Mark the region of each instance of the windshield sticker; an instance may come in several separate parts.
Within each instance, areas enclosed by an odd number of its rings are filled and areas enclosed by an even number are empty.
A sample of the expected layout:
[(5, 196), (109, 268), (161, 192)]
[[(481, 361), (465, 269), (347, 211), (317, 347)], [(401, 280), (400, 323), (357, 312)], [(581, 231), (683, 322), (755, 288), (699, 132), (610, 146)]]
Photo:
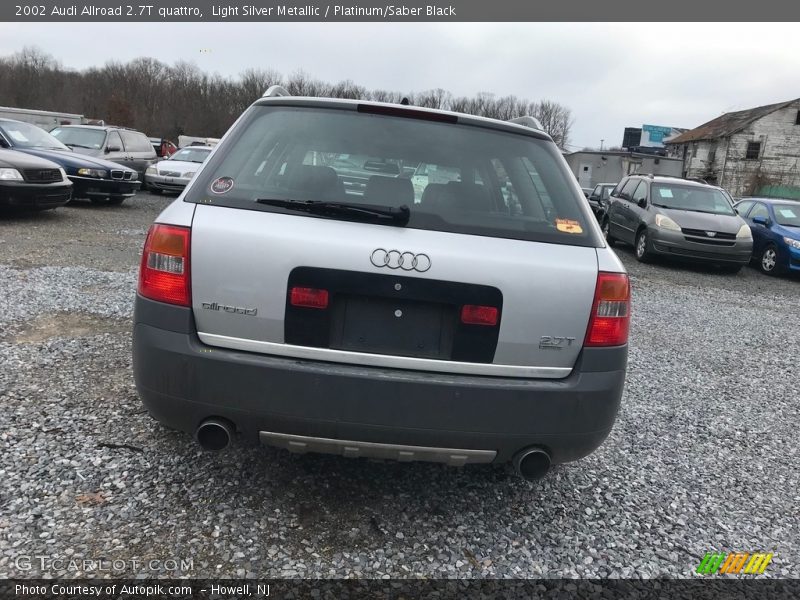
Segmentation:
[(673, 198), (673, 195), (672, 190), (664, 188), (659, 188), (659, 193), (662, 198)]
[(583, 230), (579, 222), (574, 220), (568, 219), (556, 219), (555, 222), (557, 230), (563, 232), (575, 234), (581, 234)]
[(230, 191), (234, 186), (234, 180), (230, 177), (218, 177), (211, 185), (211, 191), (215, 194), (224, 194)]
[(12, 138), (19, 142), (27, 142), (29, 141), (27, 137), (22, 133), (19, 131), (13, 130), (9, 130), (8, 132)]
[(796, 218), (797, 215), (796, 215), (792, 209), (783, 209), (783, 208), (778, 210), (783, 217), (788, 218)]

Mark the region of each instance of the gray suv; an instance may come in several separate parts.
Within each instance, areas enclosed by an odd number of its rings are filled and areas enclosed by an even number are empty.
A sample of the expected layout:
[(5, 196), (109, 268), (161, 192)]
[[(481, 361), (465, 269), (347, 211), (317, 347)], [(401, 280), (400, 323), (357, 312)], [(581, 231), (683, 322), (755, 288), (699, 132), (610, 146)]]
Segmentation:
[(137, 171), (139, 181), (144, 181), (144, 176), (148, 167), (155, 163), (158, 159), (156, 152), (147, 136), (140, 132), (128, 128), (107, 126), (73, 125), (55, 127), (50, 133), (60, 141), (76, 152), (103, 159), (122, 165)]
[(660, 256), (715, 264), (732, 273), (736, 273), (751, 260), (753, 239), (749, 227), (733, 208), (728, 195), (719, 188), (702, 183), (668, 176), (636, 175), (623, 179), (611, 193), (609, 205), (602, 226), (610, 246), (617, 240), (633, 244), (635, 257), (642, 262), (647, 262), (656, 256)]
[[(452, 465), (513, 462), (518, 473), (530, 480), (544, 476), (551, 464), (581, 459), (599, 446), (612, 429), (622, 393), (627, 362), (630, 290), (624, 267), (606, 244), (583, 195), (551, 137), (529, 126), (436, 110), (369, 102), (293, 97), (271, 88), (232, 127), (180, 196), (159, 216), (147, 235), (141, 262), (133, 338), (134, 374), (138, 392), (152, 416), (168, 426), (193, 433), (203, 448), (221, 450), (235, 437), (298, 452), (328, 452), (346, 456), (436, 461)], [(348, 156), (383, 164), (439, 166), (442, 176), (416, 188), (400, 169), (375, 171), (362, 186), (346, 186)]]

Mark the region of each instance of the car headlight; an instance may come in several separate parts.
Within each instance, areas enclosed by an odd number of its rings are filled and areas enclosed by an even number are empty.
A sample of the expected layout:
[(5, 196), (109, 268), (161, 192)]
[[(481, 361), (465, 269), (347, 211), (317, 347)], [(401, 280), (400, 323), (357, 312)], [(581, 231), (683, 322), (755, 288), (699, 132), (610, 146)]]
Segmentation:
[(97, 169), (82, 168), (77, 171), (78, 175), (86, 176), (90, 177), (105, 178), (107, 175), (107, 170)]
[(661, 214), (657, 214), (655, 218), (655, 223), (657, 227), (668, 230), (677, 231), (681, 230), (680, 226), (673, 220), (669, 217), (665, 215)]
[(187, 172), (183, 173), (182, 177), (185, 178), (191, 179), (194, 175), (196, 173), (192, 172)]
[(137, 181), (138, 179), (138, 172), (134, 172), (131, 177), (130, 181)]
[(736, 235), (737, 239), (752, 240), (752, 235), (750, 227), (746, 223), (740, 227), (740, 228)]
[(0, 180), (7, 181), (23, 181), (23, 177), (17, 169), (9, 168), (0, 168)]
[(800, 250), (800, 240), (796, 240), (788, 237), (783, 237), (783, 241), (789, 246), (796, 249)]
[(148, 175), (146, 174), (152, 175), (156, 175), (157, 173), (157, 168), (154, 166), (150, 166), (146, 169), (145, 174)]

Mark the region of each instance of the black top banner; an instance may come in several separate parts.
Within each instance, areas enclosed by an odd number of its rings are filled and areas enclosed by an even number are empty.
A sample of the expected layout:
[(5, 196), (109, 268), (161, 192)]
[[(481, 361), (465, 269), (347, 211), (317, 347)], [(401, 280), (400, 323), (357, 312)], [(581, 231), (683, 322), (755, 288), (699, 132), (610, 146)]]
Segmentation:
[(765, 0), (755, 3), (744, 0), (674, 0), (644, 3), (639, 0), (612, 0), (605, 2), (590, 0), (492, 0), (397, 0), (375, 1), (363, 0), (341, 1), (319, 0), (233, 0), (229, 1), (205, 0), (164, 0), (157, 2), (122, 3), (117, 0), (95, 0), (74, 2), (70, 0), (4, 1), (0, 4), (0, 21), (33, 22), (352, 22), (362, 21), (383, 22), (545, 22), (549, 21), (594, 22), (690, 21), (694, 22), (775, 21), (800, 21), (800, 3), (783, 0)]

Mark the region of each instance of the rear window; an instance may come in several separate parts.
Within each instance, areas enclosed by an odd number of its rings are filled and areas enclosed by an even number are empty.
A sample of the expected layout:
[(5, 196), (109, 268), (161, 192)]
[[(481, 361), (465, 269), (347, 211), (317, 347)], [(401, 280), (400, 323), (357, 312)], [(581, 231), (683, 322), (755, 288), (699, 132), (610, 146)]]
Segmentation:
[(239, 208), (286, 213), (311, 218), (330, 218), (257, 203), (258, 199), (338, 202), (410, 208), (410, 217), (406, 227), (478, 235), (591, 246), (598, 245), (574, 186), (573, 179), (553, 143), (538, 138), (477, 127), (391, 116), (366, 114), (350, 110), (256, 106), (243, 118), (191, 188), (185, 200)]

